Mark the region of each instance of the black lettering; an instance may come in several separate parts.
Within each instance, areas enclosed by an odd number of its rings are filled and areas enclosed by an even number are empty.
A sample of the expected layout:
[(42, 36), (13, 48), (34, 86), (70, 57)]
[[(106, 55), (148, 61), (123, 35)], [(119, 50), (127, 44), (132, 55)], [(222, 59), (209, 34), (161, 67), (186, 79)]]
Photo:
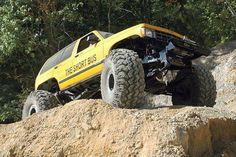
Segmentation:
[(66, 75), (69, 75), (87, 66), (88, 65), (92, 64), (93, 63), (97, 60), (96, 55), (95, 53), (93, 56), (89, 57), (88, 58), (83, 60), (69, 68), (64, 71), (66, 71)]
[(95, 62), (96, 60), (96, 54), (94, 54), (94, 55), (88, 58), (88, 65), (89, 65)]

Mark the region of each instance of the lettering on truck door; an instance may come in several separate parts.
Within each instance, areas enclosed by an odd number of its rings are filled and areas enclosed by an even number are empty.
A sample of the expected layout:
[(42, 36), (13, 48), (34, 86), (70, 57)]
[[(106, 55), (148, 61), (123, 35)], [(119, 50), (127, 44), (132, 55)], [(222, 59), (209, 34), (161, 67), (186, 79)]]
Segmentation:
[(94, 33), (90, 33), (90, 34), (86, 36), (81, 39), (79, 45), (78, 43), (77, 51), (74, 56), (73, 63), (73, 65), (67, 69), (66, 70), (66, 75), (70, 77), (68, 81), (74, 84), (83, 81), (96, 75), (100, 73), (101, 73), (102, 68), (103, 50), (103, 44), (100, 40)]

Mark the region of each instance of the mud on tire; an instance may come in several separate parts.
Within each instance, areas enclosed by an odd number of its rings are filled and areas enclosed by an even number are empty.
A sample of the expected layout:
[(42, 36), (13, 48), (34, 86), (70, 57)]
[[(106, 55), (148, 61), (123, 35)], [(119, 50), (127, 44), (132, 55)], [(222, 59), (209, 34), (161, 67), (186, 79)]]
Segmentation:
[(103, 100), (108, 103), (116, 107), (125, 108), (132, 108), (136, 107), (142, 103), (144, 95), (145, 82), (144, 77), (144, 72), (142, 62), (137, 53), (131, 50), (125, 49), (115, 49), (110, 52), (109, 56), (105, 60), (101, 77), (101, 91)]
[(26, 101), (23, 107), (22, 115), (22, 119), (23, 119), (30, 116), (35, 113), (41, 112), (52, 108), (57, 107), (59, 103), (54, 95), (47, 91), (39, 90), (35, 90), (37, 91), (32, 91), (29, 96), (28, 96)]
[[(211, 107), (215, 105), (216, 93), (216, 83), (213, 76), (211, 72), (208, 68), (201, 65), (193, 65), (192, 70), (192, 72), (187, 75), (178, 83), (174, 93), (172, 95), (172, 99), (173, 105), (177, 105), (206, 106)], [(178, 72), (177, 77), (177, 78), (183, 76), (186, 71), (182, 70)]]

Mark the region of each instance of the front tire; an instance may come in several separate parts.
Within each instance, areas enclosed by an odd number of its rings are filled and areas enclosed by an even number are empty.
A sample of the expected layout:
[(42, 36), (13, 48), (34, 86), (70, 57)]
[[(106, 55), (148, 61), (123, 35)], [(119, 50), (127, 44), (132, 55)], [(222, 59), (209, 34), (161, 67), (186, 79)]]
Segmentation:
[(131, 50), (125, 49), (116, 49), (111, 51), (109, 55), (106, 59), (104, 63), (101, 78), (101, 91), (103, 100), (108, 103), (116, 107), (125, 108), (132, 108), (136, 107), (142, 103), (144, 96), (144, 90), (145, 86), (144, 73), (142, 62), (137, 53)]
[(205, 106), (212, 107), (215, 105), (216, 93), (216, 83), (212, 74), (206, 67), (199, 65), (193, 65), (192, 69), (190, 72), (187, 70), (180, 70), (177, 75), (176, 79), (183, 77), (180, 81), (176, 83), (172, 96), (172, 101), (173, 105), (178, 105), (199, 106)]
[(55, 96), (51, 93), (47, 91), (39, 90), (35, 90), (37, 91), (32, 91), (29, 96), (28, 96), (26, 101), (23, 107), (22, 115), (22, 119), (23, 119), (32, 115), (32, 114), (44, 111), (58, 106), (59, 103), (58, 102)]

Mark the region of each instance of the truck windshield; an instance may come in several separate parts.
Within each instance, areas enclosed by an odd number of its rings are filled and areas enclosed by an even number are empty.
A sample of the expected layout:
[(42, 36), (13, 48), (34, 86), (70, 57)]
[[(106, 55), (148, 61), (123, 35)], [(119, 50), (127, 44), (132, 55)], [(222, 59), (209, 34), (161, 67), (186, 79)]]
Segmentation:
[(107, 38), (113, 35), (113, 33), (108, 32), (98, 31), (100, 35), (102, 35), (103, 38)]

